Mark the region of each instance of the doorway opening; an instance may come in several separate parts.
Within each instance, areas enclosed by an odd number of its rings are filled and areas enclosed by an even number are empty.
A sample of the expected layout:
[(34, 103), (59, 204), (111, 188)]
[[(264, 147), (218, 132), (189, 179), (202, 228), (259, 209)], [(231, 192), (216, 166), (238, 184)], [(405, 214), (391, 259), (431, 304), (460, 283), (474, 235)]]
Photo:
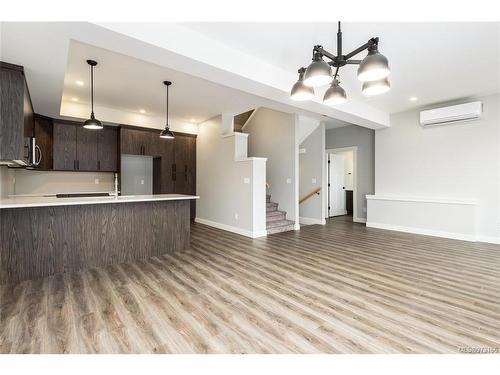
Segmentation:
[(356, 178), (356, 161), (357, 147), (347, 147), (343, 148), (331, 149), (325, 151), (326, 168), (326, 174), (325, 178), (327, 190), (325, 208), (326, 218), (340, 217), (344, 220), (352, 221), (357, 211)]

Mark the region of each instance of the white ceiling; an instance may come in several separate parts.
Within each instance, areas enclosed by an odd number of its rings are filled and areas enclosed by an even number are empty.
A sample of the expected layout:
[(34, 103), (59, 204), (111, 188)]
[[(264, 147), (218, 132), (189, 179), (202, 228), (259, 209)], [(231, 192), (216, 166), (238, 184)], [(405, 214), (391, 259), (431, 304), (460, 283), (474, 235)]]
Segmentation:
[[(128, 113), (137, 120), (144, 116), (145, 123), (148, 118), (158, 122), (157, 127), (164, 125), (166, 105), (166, 87), (162, 81), (169, 80), (173, 82), (169, 89), (169, 115), (172, 123), (194, 122), (199, 123), (221, 113), (241, 113), (263, 104), (257, 97), (186, 74), (111, 51), (71, 40), (69, 50), (62, 97), (61, 115), (76, 116), (74, 98), (78, 98), (78, 103), (85, 106), (89, 112), (90, 94), (89, 89), (90, 75), (87, 59), (92, 59), (99, 62), (94, 71), (95, 91), (95, 104), (101, 108), (112, 109)], [(83, 86), (77, 85), (77, 81), (85, 82)], [(146, 114), (139, 113), (142, 108)], [(99, 116), (98, 110), (95, 116)]]
[[(342, 23), (344, 54), (363, 44), (371, 37), (380, 36), (379, 50), (390, 59), (392, 91), (381, 96), (366, 98), (360, 92), (360, 83), (356, 78), (356, 66), (347, 66), (341, 69), (341, 81), (350, 99), (357, 99), (390, 113), (402, 111), (410, 108), (459, 98), (479, 96), (500, 92), (500, 23), (447, 22), (431, 23)], [(330, 51), (336, 53), (336, 23), (185, 23), (184, 26), (280, 67), (295, 72), (300, 66), (307, 66), (311, 59), (312, 46), (320, 44)], [(414, 102), (408, 101), (413, 95), (419, 99)], [(356, 57), (363, 58), (365, 52)]]

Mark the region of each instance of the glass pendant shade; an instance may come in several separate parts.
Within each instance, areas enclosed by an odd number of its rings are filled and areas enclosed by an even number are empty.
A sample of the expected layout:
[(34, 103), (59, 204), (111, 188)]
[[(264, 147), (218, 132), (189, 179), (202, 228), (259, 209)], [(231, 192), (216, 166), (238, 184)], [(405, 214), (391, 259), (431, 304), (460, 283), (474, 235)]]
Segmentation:
[(323, 100), (323, 103), (329, 105), (336, 105), (344, 103), (347, 99), (347, 96), (345, 90), (340, 86), (339, 85), (339, 81), (335, 79), (325, 93)]
[(91, 117), (84, 122), (83, 126), (84, 128), (92, 130), (96, 130), (103, 129), (103, 126), (101, 122), (95, 118), (94, 113), (91, 113)]
[(174, 139), (175, 137), (173, 133), (170, 130), (168, 126), (166, 126), (165, 129), (162, 130), (160, 134), (160, 138), (167, 139)]
[(373, 48), (375, 49), (369, 51), (368, 55), (362, 60), (358, 68), (357, 77), (360, 81), (365, 82), (373, 81), (382, 79), (388, 77), (390, 73), (390, 70), (388, 60), (385, 56), (379, 53), (377, 48)]
[(303, 101), (311, 99), (314, 97), (314, 89), (305, 85), (303, 80), (304, 78), (304, 73), (305, 69), (301, 68), (299, 71), (299, 78), (297, 82), (293, 85), (290, 96), (292, 100), (299, 101)]
[(319, 57), (313, 61), (308, 67), (305, 72), (304, 79), (304, 84), (309, 87), (317, 87), (326, 85), (331, 83), (333, 79), (332, 74), (331, 66)]
[(390, 83), (387, 77), (383, 79), (377, 80), (376, 81), (364, 82), (362, 86), (362, 93), (367, 96), (370, 96), (382, 94), (390, 90)]

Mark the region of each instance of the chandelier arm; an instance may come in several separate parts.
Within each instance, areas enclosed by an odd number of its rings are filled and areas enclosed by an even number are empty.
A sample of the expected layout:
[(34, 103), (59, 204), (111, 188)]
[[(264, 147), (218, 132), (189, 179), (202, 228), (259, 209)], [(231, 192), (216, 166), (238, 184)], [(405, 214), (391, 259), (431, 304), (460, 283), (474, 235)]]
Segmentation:
[(345, 61), (346, 63), (347, 64), (358, 65), (360, 64), (362, 60), (356, 60), (353, 59)]
[(373, 46), (373, 45), (377, 45), (378, 43), (379, 38), (377, 37), (375, 38), (371, 38), (368, 42), (349, 53), (344, 56), (346, 60), (347, 60), (361, 52)]
[(337, 66), (334, 74), (334, 80), (337, 79), (338, 73), (340, 68), (341, 67)]

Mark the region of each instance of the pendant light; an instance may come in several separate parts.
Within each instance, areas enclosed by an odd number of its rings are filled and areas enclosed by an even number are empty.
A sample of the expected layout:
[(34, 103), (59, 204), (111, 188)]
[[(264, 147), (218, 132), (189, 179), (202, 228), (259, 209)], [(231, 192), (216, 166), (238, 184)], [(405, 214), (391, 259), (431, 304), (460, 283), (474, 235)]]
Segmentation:
[(388, 79), (388, 78), (378, 80), (374, 81), (364, 82), (362, 86), (362, 93), (367, 96), (370, 96), (382, 94), (390, 90), (390, 83)]
[(336, 79), (334, 79), (330, 87), (326, 91), (323, 99), (323, 103), (329, 105), (336, 105), (344, 103), (347, 99), (346, 93), (344, 89), (339, 85), (341, 83)]
[(167, 88), (166, 101), (166, 123), (165, 128), (161, 131), (160, 136), (160, 138), (167, 139), (173, 139), (175, 138), (174, 134), (170, 131), (169, 126), (168, 119), (169, 121), (169, 86), (173, 83), (170, 81), (164, 81), (164, 86), (165, 84)]
[(298, 70), (299, 76), (298, 80), (293, 86), (291, 92), (291, 99), (297, 101), (302, 101), (312, 99), (314, 96), (314, 89), (305, 85), (304, 82), (304, 74), (306, 69), (302, 67)]
[(91, 113), (90, 118), (85, 121), (83, 125), (83, 127), (87, 129), (96, 130), (103, 129), (103, 125), (102, 124), (99, 120), (95, 118), (93, 109), (94, 87), (94, 82), (93, 78), (94, 68), (97, 64), (97, 62), (93, 60), (86, 60), (86, 61), (90, 67), (91, 77)]
[(390, 70), (388, 60), (385, 56), (379, 53), (377, 44), (375, 44), (368, 49), (368, 55), (363, 59), (359, 65), (357, 73), (357, 77), (360, 81), (365, 82), (378, 80), (383, 79), (389, 76)]
[(304, 77), (304, 84), (309, 87), (317, 87), (326, 85), (332, 82), (333, 79), (332, 74), (331, 66), (326, 62), (322, 58), (320, 53), (315, 53), (313, 58), (313, 62), (307, 67)]

